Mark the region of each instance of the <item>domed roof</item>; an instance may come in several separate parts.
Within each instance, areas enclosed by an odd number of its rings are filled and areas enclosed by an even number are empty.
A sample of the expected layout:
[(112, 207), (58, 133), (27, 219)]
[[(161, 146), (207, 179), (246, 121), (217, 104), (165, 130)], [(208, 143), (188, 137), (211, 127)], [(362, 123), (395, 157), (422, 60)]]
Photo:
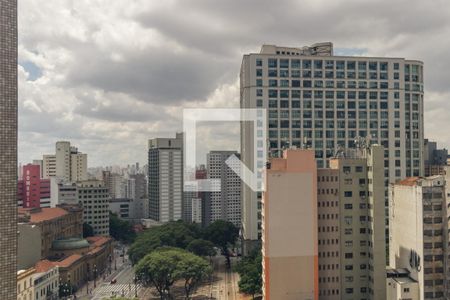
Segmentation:
[(52, 242), (52, 250), (71, 250), (90, 247), (89, 246), (89, 244), (87, 240), (80, 238), (67, 238), (69, 239), (64, 239), (56, 240)]

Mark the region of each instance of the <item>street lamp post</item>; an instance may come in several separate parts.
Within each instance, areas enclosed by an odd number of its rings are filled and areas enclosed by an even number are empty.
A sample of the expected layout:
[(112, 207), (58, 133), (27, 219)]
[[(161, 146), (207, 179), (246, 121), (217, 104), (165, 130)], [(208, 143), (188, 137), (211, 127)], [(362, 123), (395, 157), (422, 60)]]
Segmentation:
[(73, 295), (72, 294), (71, 278), (70, 273), (69, 272), (68, 277), (68, 282), (69, 296)]
[(89, 276), (87, 272), (86, 274), (86, 292), (88, 296), (89, 292), (89, 277), (87, 276)]
[(135, 292), (135, 298), (139, 297), (138, 296), (137, 293), (137, 277), (136, 273), (134, 278)]
[(94, 271), (93, 269), (94, 273), (94, 288), (96, 288), (96, 283), (97, 271), (97, 267), (95, 263), (94, 265)]
[(109, 274), (113, 273), (112, 272), (112, 256), (110, 253), (109, 258)]

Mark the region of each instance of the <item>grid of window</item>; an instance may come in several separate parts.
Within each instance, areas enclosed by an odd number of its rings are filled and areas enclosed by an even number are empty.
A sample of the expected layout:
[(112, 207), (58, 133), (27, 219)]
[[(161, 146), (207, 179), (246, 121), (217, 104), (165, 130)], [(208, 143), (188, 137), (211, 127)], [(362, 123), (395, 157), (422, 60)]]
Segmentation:
[[(393, 175), (399, 178), (409, 175), (416, 176), (420, 174), (420, 143), (413, 143), (423, 138), (423, 131), (421, 127), (421, 105), (423, 101), (422, 66), (405, 63), (404, 75), (400, 69), (401, 63), (389, 61), (366, 61), (327, 59), (267, 58), (267, 68), (260, 69), (260, 85), (265, 88), (258, 89), (261, 99), (258, 99), (258, 107), (267, 107), (269, 111), (269, 147), (273, 153), (279, 153), (278, 150), (290, 145), (301, 146), (305, 144), (315, 149), (319, 167), (325, 166), (326, 159), (332, 156), (338, 147), (353, 147), (355, 136), (370, 136), (373, 143), (379, 143), (386, 147), (395, 147), (394, 151), (406, 148), (412, 151), (403, 154), (402, 158), (407, 157), (406, 161), (392, 160), (396, 168)], [(419, 86), (414, 94), (415, 104), (405, 101), (405, 112), (401, 108), (401, 97), (412, 98), (407, 88), (400, 89), (400, 75), (404, 76), (406, 82), (413, 82)], [(406, 145), (401, 144), (403, 128), (405, 129)], [(265, 63), (260, 58), (262, 67)], [(403, 168), (407, 174), (402, 174)]]

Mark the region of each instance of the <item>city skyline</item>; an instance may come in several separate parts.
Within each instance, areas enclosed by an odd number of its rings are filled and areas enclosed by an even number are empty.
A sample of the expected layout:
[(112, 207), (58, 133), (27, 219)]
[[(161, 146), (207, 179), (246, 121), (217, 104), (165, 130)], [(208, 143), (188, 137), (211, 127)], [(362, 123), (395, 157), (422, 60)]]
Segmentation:
[[(182, 107), (205, 108), (239, 107), (239, 64), (243, 53), (257, 52), (262, 44), (276, 44), (282, 46), (301, 46), (323, 41), (333, 41), (337, 55), (358, 55), (384, 57), (413, 57), (425, 63), (425, 137), (437, 141), (440, 147), (450, 148), (450, 137), (445, 129), (449, 122), (446, 118), (447, 99), (450, 94), (445, 56), (450, 12), (443, 1), (431, 6), (421, 2), (399, 2), (379, 1), (371, 3), (359, 3), (351, 1), (331, 5), (315, 1), (302, 2), (301, 6), (292, 2), (277, 4), (235, 3), (231, 1), (213, 6), (207, 3), (173, 2), (159, 4), (135, 1), (125, 6), (120, 2), (110, 5), (100, 1), (95, 5), (86, 2), (48, 2), (40, 5), (27, 1), (19, 6), (19, 115), (19, 162), (27, 163), (50, 151), (57, 140), (69, 140), (78, 146), (83, 153), (91, 153), (88, 167), (117, 164), (124, 165), (138, 161), (142, 164), (146, 163), (147, 140), (157, 137), (169, 137), (182, 128)], [(239, 124), (220, 126), (202, 125), (200, 143), (210, 147), (200, 156), (204, 158), (209, 150), (239, 150)], [(319, 26), (310, 26), (315, 20), (321, 20)], [(265, 11), (272, 12), (268, 19)], [(239, 14), (234, 8), (240, 6)]]

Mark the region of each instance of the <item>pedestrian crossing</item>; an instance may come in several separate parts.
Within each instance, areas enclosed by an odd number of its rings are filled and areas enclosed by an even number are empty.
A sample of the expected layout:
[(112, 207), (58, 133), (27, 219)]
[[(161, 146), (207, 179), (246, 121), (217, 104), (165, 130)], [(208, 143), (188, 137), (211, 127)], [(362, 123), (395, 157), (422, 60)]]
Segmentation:
[[(95, 290), (95, 296), (91, 299), (95, 300), (99, 300), (108, 299), (113, 296), (119, 297), (123, 297), (132, 298), (135, 296), (135, 285), (133, 284), (109, 284), (109, 283), (101, 286)], [(143, 287), (139, 283), (136, 288), (138, 288), (137, 289), (138, 294), (141, 287)]]

